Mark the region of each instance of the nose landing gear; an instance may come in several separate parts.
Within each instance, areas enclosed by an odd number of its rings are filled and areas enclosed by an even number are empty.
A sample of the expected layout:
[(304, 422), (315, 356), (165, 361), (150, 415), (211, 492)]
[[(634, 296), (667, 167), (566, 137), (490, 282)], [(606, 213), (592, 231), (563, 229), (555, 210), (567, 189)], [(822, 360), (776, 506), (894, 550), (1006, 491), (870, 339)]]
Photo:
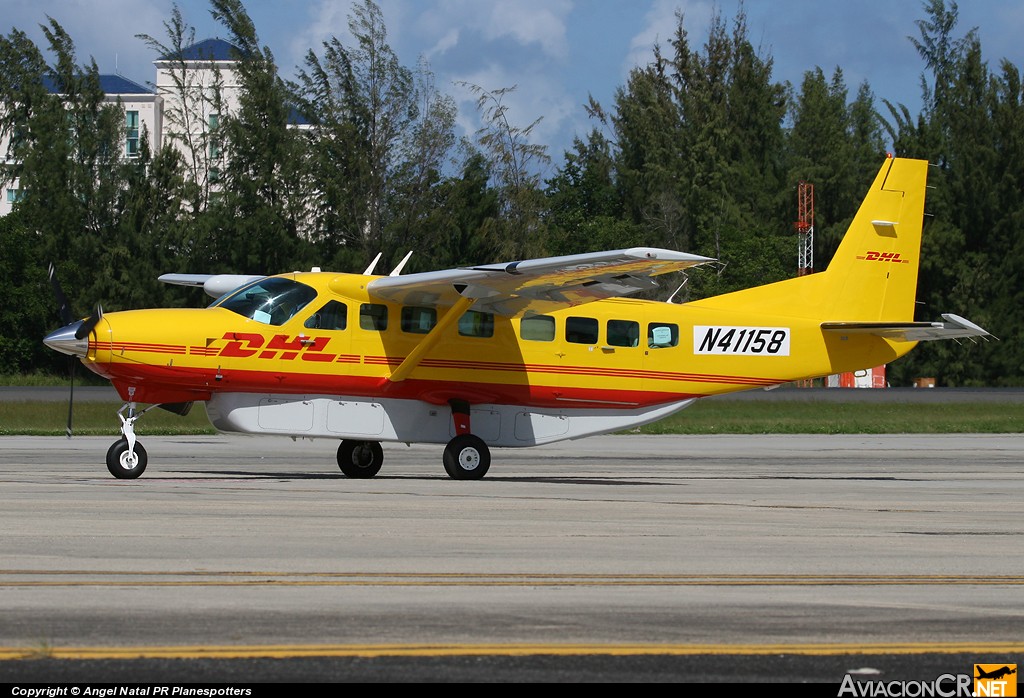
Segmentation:
[(147, 451), (137, 440), (134, 430), (134, 423), (157, 404), (136, 412), (136, 402), (126, 402), (117, 413), (122, 423), (121, 430), (123, 437), (109, 447), (106, 457), (106, 463), (108, 470), (116, 479), (136, 479), (145, 471), (148, 461)]

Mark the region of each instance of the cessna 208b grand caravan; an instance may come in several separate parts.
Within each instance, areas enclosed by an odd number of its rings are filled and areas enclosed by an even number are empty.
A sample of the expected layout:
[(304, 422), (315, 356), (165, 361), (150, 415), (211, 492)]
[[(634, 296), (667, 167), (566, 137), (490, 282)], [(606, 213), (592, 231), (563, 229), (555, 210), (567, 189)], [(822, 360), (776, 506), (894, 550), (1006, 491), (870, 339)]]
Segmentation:
[(148, 455), (134, 433), (134, 422), (155, 405), (181, 412), (202, 400), (213, 425), (220, 431), (340, 439), (337, 461), (346, 476), (374, 477), (384, 460), (380, 442), (444, 443), (443, 464), (452, 479), (481, 479), (490, 467), (489, 447), (524, 447), (620, 430), (658, 420), (704, 397), (883, 365), (908, 352), (918, 341), (989, 335), (981, 328), (953, 314), (937, 322), (913, 322), (927, 169), (926, 161), (887, 158), (826, 271), (684, 304), (626, 299), (621, 297), (656, 285), (651, 277), (714, 261), (707, 258), (663, 249), (635, 248), (406, 275), (375, 276), (314, 271), (266, 277), (164, 275), (162, 281), (203, 286), (217, 300), (206, 309), (156, 309), (92, 314), (45, 337), (50, 348), (79, 357), (91, 371), (108, 378), (126, 403), (119, 411), (123, 435), (107, 452), (107, 468), (117, 478), (136, 478), (145, 470)]

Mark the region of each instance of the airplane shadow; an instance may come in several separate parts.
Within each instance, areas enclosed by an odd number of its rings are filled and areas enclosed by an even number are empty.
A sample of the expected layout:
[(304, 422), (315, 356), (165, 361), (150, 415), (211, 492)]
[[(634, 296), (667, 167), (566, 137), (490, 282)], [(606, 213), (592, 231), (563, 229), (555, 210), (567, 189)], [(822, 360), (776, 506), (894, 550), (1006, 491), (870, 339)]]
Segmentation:
[[(324, 473), (264, 472), (220, 470), (216, 472), (204, 471), (178, 471), (182, 474), (191, 475), (198, 479), (208, 479), (213, 480), (224, 478), (243, 480), (305, 481), (314, 480), (350, 480), (341, 473)], [(549, 484), (623, 486), (650, 486), (654, 484), (667, 484), (648, 481), (634, 481), (618, 479), (561, 477), (557, 476), (543, 477), (534, 476), (522, 477), (499, 477), (488, 476), (480, 482), (536, 483)], [(451, 480), (444, 473), (437, 475), (378, 475), (371, 479), (377, 481), (394, 481), (398, 480), (421, 481)]]

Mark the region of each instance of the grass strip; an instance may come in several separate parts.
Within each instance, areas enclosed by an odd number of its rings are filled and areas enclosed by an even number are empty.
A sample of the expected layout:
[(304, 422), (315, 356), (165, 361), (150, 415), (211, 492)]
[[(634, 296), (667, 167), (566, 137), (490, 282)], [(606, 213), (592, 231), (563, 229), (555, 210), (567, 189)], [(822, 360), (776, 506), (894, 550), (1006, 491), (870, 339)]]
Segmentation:
[[(896, 403), (877, 404), (865, 403), (773, 401), (733, 401), (718, 398), (699, 401), (689, 408), (658, 422), (635, 429), (629, 433), (662, 434), (798, 434), (969, 433), (1024, 433), (1024, 403), (1001, 403), (993, 402), (932, 404)], [(67, 418), (67, 404), (62, 402), (0, 401), (0, 435), (64, 435)], [(216, 433), (208, 422), (203, 404), (196, 404), (188, 416), (183, 417), (158, 409), (152, 410), (135, 425), (138, 435), (191, 435)], [(74, 410), (74, 433), (84, 435), (118, 435), (120, 423), (116, 415), (119, 402), (77, 403)]]

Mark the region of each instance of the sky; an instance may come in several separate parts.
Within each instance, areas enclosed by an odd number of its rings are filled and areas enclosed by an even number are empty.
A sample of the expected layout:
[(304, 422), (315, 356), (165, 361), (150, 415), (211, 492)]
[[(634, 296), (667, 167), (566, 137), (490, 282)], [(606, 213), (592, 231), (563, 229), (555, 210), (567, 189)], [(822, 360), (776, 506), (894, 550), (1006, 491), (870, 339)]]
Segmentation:
[[(616, 89), (625, 85), (630, 69), (650, 62), (656, 43), (666, 47), (681, 11), (692, 48), (702, 47), (715, 11), (731, 25), (741, 5), (747, 16), (748, 36), (761, 55), (773, 59), (773, 78), (798, 87), (805, 72), (819, 66), (829, 78), (837, 66), (841, 68), (852, 99), (859, 85), (867, 81), (880, 105), (882, 98), (908, 106), (915, 115), (921, 104), (921, 77), (925, 67), (908, 36), (920, 37), (916, 22), (925, 18), (922, 0), (524, 0), (376, 0), (383, 13), (390, 44), (404, 66), (414, 69), (421, 58), (426, 58), (439, 90), (457, 99), (460, 134), (473, 134), (480, 125), (474, 97), (460, 82), (492, 90), (515, 87), (504, 99), (512, 125), (524, 128), (539, 118), (532, 141), (548, 146), (553, 168), (560, 165), (575, 136), (585, 137), (594, 126), (583, 107), (591, 96), (610, 109)], [(155, 81), (154, 52), (135, 35), (148, 34), (166, 43), (165, 24), (175, 3), (170, 0), (0, 0), (0, 29), (6, 36), (14, 27), (26, 32), (42, 49), (47, 45), (39, 26), (52, 16), (73, 38), (80, 64), (94, 58), (101, 73), (118, 73), (144, 85)], [(321, 53), (322, 42), (334, 37), (352, 46), (347, 26), (353, 0), (243, 0), (261, 42), (272, 51), (282, 77), (291, 78), (311, 47)], [(958, 37), (977, 27), (985, 60), (996, 70), (1003, 58), (1024, 69), (1024, 4), (1018, 0), (963, 0), (959, 5)], [(196, 40), (228, 35), (211, 17), (209, 0), (177, 0), (185, 21), (196, 28)]]

